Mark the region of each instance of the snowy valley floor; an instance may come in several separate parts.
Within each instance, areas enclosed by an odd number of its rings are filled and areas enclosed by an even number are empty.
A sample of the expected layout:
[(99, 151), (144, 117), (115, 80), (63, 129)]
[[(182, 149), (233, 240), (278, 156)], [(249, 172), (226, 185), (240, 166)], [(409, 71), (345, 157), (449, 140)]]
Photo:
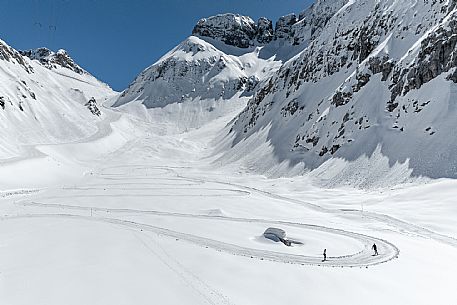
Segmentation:
[[(117, 304), (272, 304), (450, 304), (455, 301), (457, 276), (457, 228), (454, 223), (457, 207), (454, 203), (457, 183), (449, 180), (382, 191), (365, 191), (350, 189), (322, 189), (312, 185), (306, 177), (270, 179), (246, 173), (242, 169), (216, 166), (209, 157), (214, 130), (220, 130), (228, 118), (223, 118), (200, 129), (178, 135), (168, 135), (161, 132), (164, 128), (110, 111), (98, 133), (85, 141), (58, 145), (43, 145), (33, 148), (40, 152), (26, 159), (0, 164), (0, 305)], [(263, 239), (262, 234), (268, 226), (285, 229), (289, 237), (304, 244), (290, 247)], [(378, 244), (380, 256), (372, 256), (372, 243)], [(324, 247), (329, 255), (328, 261), (321, 262)]]

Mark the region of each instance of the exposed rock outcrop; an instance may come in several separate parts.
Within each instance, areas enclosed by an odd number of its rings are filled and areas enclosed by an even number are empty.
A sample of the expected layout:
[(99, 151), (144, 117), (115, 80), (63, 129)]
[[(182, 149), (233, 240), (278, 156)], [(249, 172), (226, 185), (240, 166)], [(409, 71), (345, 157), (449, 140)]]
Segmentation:
[(294, 14), (290, 14), (279, 18), (274, 27), (272, 21), (264, 17), (260, 18), (256, 23), (249, 17), (236, 14), (223, 14), (201, 19), (193, 29), (192, 34), (199, 37), (207, 37), (221, 41), (226, 44), (242, 48), (246, 48), (256, 45), (264, 45), (269, 43), (273, 40), (280, 40), (290, 45), (296, 45), (305, 44), (320, 33), (330, 19), (348, 0), (318, 0), (315, 4), (298, 15)]
[(85, 105), (91, 112), (93, 114), (100, 117), (101, 113), (97, 105), (96, 99), (93, 96)]
[(255, 41), (260, 41), (262, 43), (268, 42), (269, 37), (268, 28), (269, 21), (263, 18), (260, 20), (260, 28), (250, 17), (234, 14), (223, 14), (201, 19), (194, 28), (192, 32), (192, 35), (203, 37), (207, 37), (222, 41), (226, 44), (242, 48), (247, 48), (255, 43)]
[(2, 60), (19, 64), (27, 73), (33, 73), (33, 69), (24, 59), (19, 52), (15, 50), (2, 41), (0, 39), (0, 60)]
[(46, 48), (39, 48), (37, 49), (24, 51), (20, 51), (21, 55), (25, 56), (33, 60), (36, 60), (49, 69), (54, 69), (60, 66), (61, 67), (69, 69), (79, 74), (86, 73), (82, 68), (75, 63), (65, 50), (61, 49), (56, 52), (54, 52)]

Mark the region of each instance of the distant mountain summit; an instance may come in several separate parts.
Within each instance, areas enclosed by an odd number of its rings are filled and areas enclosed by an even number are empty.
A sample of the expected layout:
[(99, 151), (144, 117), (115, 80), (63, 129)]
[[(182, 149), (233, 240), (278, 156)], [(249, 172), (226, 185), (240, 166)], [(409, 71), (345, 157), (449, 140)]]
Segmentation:
[[(192, 35), (164, 56), (157, 62), (143, 71), (122, 93), (113, 105), (115, 107), (128, 107), (128, 111), (143, 114), (142, 107), (149, 109), (169, 107), (174, 109), (174, 105), (181, 105), (175, 111), (186, 116), (186, 120), (174, 112), (183, 121), (188, 121), (189, 112), (193, 118), (184, 128), (200, 126), (209, 120), (214, 119), (223, 114), (226, 108), (232, 109), (233, 104), (245, 104), (249, 98), (256, 92), (259, 83), (273, 75), (279, 68), (283, 61), (298, 53), (298, 43), (292, 46), (293, 39), (285, 34), (286, 30), (285, 21), (280, 21), (278, 31), (274, 29), (272, 21), (262, 17), (255, 23), (250, 17), (233, 14), (221, 14), (199, 20), (193, 30)], [(287, 22), (288, 26), (292, 26), (293, 22)], [(289, 16), (280, 19), (288, 20)], [(191, 110), (192, 106), (199, 108)]]
[(262, 17), (256, 22), (249, 17), (236, 14), (221, 14), (199, 20), (197, 24), (192, 31), (192, 35), (200, 37), (207, 37), (224, 42), (225, 44), (235, 46), (241, 48), (248, 48), (254, 46), (263, 46), (275, 41), (293, 45), (299, 45), (308, 42), (311, 38), (315, 37), (322, 31), (329, 20), (346, 4), (347, 0), (319, 0), (308, 9), (297, 15), (293, 13), (279, 18), (273, 27), (272, 21), (267, 18)]

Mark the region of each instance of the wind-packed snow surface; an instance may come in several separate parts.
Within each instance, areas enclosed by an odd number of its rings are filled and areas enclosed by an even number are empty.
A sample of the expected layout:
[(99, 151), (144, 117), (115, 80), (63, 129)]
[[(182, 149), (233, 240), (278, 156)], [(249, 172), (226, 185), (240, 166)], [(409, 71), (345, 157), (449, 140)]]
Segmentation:
[[(347, 189), (326, 190), (314, 187), (308, 178), (268, 179), (245, 172), (235, 164), (222, 168), (214, 165), (212, 140), (234, 115), (229, 114), (206, 124), (202, 128), (182, 133), (168, 133), (169, 127), (106, 109), (96, 135), (74, 143), (37, 146), (44, 156), (3, 164), (0, 173), (0, 300), (2, 304), (152, 304), (304, 304), (355, 304), (367, 300), (372, 304), (449, 304), (454, 298), (457, 251), (456, 232), (454, 224), (455, 206), (451, 198), (455, 197), (456, 181), (441, 181), (426, 186), (406, 187), (384, 192)], [(262, 233), (272, 227), (287, 231), (287, 239), (295, 242), (289, 247), (265, 238)], [(374, 257), (371, 248), (375, 242), (380, 255)], [(327, 248), (327, 260), (323, 262), (322, 251)]]

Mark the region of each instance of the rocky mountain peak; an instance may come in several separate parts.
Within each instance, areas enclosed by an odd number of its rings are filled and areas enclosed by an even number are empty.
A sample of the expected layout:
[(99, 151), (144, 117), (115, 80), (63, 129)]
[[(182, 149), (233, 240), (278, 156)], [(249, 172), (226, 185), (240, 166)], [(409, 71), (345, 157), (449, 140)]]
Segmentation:
[[(212, 17), (200, 19), (192, 31), (192, 35), (202, 37), (207, 37), (222, 41), (223, 42), (228, 45), (232, 45), (241, 48), (247, 48), (253, 45), (255, 40), (258, 35), (258, 25), (249, 17), (236, 14), (221, 14)], [(261, 22), (262, 24), (262, 33), (266, 33), (268, 35), (265, 30), (265, 25), (269, 23), (264, 17)], [(260, 40), (265, 40), (265, 36), (261, 36)]]
[(257, 33), (256, 38), (258, 42), (264, 44), (268, 43), (273, 39), (274, 35), (274, 30), (272, 21), (267, 18), (263, 17), (262, 17), (258, 20), (257, 25)]
[(275, 39), (284, 39), (293, 36), (293, 30), (292, 26), (297, 23), (298, 19), (296, 15), (294, 14), (290, 14), (279, 18), (277, 22), (276, 21)]
[(80, 66), (75, 63), (73, 59), (69, 56), (68, 52), (62, 49), (61, 49), (56, 52), (54, 52), (46, 48), (39, 48), (25, 51), (20, 51), (20, 54), (29, 58), (33, 60), (36, 60), (49, 69), (55, 69), (59, 67), (59, 66), (65, 68), (69, 69), (79, 74), (83, 74), (86, 73)]
[(274, 40), (281, 40), (290, 45), (300, 45), (305, 44), (317, 36), (331, 18), (345, 6), (350, 2), (347, 0), (319, 0), (298, 15), (294, 13), (279, 18), (274, 27), (272, 21), (264, 17), (260, 18), (256, 24), (251, 17), (234, 14), (223, 14), (201, 19), (193, 29), (192, 35), (200, 37), (207, 37), (224, 42), (225, 44), (235, 46), (241, 48), (246, 48), (257, 45), (265, 45)]

